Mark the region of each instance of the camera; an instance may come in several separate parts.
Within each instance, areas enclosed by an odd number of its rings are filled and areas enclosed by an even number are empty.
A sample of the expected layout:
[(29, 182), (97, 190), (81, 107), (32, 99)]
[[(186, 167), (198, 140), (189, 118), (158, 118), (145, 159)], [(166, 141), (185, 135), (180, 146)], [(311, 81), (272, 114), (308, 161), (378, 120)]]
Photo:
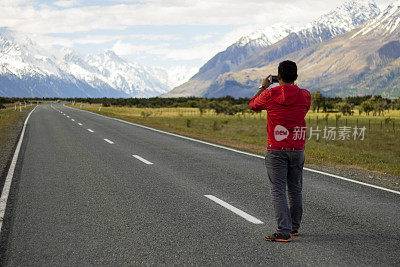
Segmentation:
[(271, 75), (269, 79), (270, 83), (274, 84), (272, 83), (278, 83), (279, 81), (278, 80), (278, 76), (275, 75)]

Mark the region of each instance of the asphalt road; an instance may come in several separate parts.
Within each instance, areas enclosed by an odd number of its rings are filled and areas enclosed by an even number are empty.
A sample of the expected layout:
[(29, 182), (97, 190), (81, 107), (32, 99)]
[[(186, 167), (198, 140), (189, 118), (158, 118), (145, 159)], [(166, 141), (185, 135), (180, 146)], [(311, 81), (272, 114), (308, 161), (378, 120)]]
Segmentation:
[[(304, 265), (400, 265), (400, 195), (308, 171), (304, 171), (304, 217), (299, 236), (290, 243), (267, 243), (263, 236), (274, 232), (276, 226), (269, 191), (269, 186), (263, 159), (184, 139), (105, 118), (90, 113), (52, 104), (39, 106), (32, 114), (28, 122), (12, 184), (1, 234), (1, 265), (132, 265), (187, 264), (206, 265), (281, 264)], [(211, 195), (246, 213), (242, 217), (204, 195)]]

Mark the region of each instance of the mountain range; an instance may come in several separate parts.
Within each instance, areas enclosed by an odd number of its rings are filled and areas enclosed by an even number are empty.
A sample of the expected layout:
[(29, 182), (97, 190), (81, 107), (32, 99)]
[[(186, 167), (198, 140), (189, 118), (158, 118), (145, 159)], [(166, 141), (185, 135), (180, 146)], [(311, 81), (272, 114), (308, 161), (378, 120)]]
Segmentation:
[[(322, 16), (302, 29), (294, 31), (277, 41), (254, 53), (229, 70), (220, 71), (217, 76), (205, 75), (204, 68), (211, 62), (217, 62), (221, 54), (229, 54), (230, 49), (218, 54), (199, 70), (200, 71), (187, 82), (164, 95), (169, 97), (180, 96), (222, 97), (228, 95), (235, 97), (251, 97), (254, 93), (264, 77), (269, 73), (276, 74), (278, 62), (288, 59), (296, 61), (299, 67), (299, 77), (298, 84), (313, 91), (322, 90), (326, 95), (335, 96), (374, 94), (381, 94), (388, 97), (396, 97), (400, 95), (399, 82), (397, 77), (398, 69), (397, 55), (398, 51), (398, 28), (400, 20), (398, 2), (393, 3), (382, 13), (374, 1), (362, 0), (352, 0), (346, 2), (334, 10)], [(225, 61), (231, 61), (238, 56), (232, 53), (231, 57), (225, 56)], [(369, 30), (372, 26), (374, 30)]]
[(290, 59), (298, 63), (299, 71), (298, 85), (312, 91), (321, 90), (324, 95), (337, 96), (380, 94), (386, 97), (400, 97), (400, 32), (400, 0), (381, 11), (373, 0), (350, 0), (300, 29), (281, 23), (257, 30), (249, 35), (243, 37), (223, 51), (217, 54), (198, 70), (181, 66), (166, 69), (159, 67), (145, 67), (116, 55), (111, 49), (96, 55), (83, 55), (71, 49), (64, 48), (60, 50), (42, 48), (26, 36), (4, 28), (0, 28), (0, 96), (35, 97), (151, 97), (162, 95), (164, 97), (221, 97), (229, 95), (235, 97), (251, 97), (263, 78), (268, 74), (275, 74), (280, 61)]
[(351, 31), (301, 50), (293, 52), (282, 57), (270, 61), (259, 67), (248, 68), (220, 75), (216, 81), (210, 86), (206, 96), (220, 96), (227, 94), (237, 97), (251, 96), (263, 77), (268, 73), (276, 73), (279, 62), (285, 59), (296, 61), (299, 68), (299, 78), (298, 83), (300, 87), (306, 88), (313, 92), (319, 90), (326, 96), (350, 96), (376, 94), (391, 98), (400, 97), (400, 0), (388, 6), (380, 15)]
[[(149, 68), (128, 61), (118, 56), (111, 50), (106, 50), (102, 54), (92, 55), (83, 55), (71, 49), (51, 50), (41, 47), (27, 37), (5, 28), (0, 28), (0, 96), (31, 97), (39, 96), (44, 97), (154, 97), (166, 92), (188, 78), (187, 74), (193, 74), (193, 70), (180, 67), (172, 68), (168, 70), (161, 68)], [(183, 75), (178, 76), (177, 71)]]

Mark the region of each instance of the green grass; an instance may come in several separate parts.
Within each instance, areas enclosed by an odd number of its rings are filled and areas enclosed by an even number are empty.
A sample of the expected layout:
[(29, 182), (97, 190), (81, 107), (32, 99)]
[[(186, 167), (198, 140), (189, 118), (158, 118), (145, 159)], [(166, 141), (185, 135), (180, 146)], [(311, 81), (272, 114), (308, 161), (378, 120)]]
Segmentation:
[[(391, 111), (386, 113), (384, 117), (376, 117), (363, 115), (343, 116), (336, 122), (335, 113), (330, 113), (328, 119), (324, 120), (325, 113), (314, 113), (310, 111), (306, 118), (307, 126), (312, 126), (315, 130), (318, 115), (318, 126), (320, 130), (327, 126), (346, 126), (354, 127), (358, 123), (358, 127), (366, 126), (365, 140), (327, 140), (313, 138), (306, 143), (306, 150), (307, 164), (320, 164), (343, 165), (400, 176), (400, 111)], [(248, 114), (236, 116), (216, 115), (213, 111), (209, 110), (201, 116), (197, 108), (162, 108), (158, 109), (126, 107), (104, 107), (98, 112), (99, 105), (81, 104), (77, 103), (74, 107), (100, 113), (107, 116), (119, 118), (129, 121), (217, 143), (260, 154), (265, 154), (266, 134), (266, 112), (264, 111), (260, 114)], [(393, 120), (395, 123), (393, 129)]]

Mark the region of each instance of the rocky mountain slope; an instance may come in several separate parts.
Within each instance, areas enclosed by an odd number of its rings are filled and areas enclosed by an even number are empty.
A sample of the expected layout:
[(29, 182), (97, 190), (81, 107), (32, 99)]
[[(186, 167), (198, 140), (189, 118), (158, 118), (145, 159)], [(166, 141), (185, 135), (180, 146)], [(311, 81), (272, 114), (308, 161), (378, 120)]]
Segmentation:
[(254, 54), (262, 50), (285, 37), (293, 30), (291, 26), (283, 24), (277, 24), (265, 29), (260, 29), (247, 36), (242, 37), (235, 43), (230, 46), (224, 51), (221, 52), (216, 55), (200, 68), (199, 72), (195, 75), (187, 82), (175, 88), (163, 96), (167, 97), (171, 97), (192, 96), (190, 95), (200, 96), (205, 93), (209, 85), (220, 75), (231, 71)]
[[(334, 10), (322, 16), (299, 31), (292, 32), (286, 36), (280, 35), (283, 39), (275, 38), (277, 42), (268, 44), (262, 49), (246, 54), (246, 58), (229, 68), (217, 71), (216, 69), (208, 68), (216, 59), (221, 57), (220, 54), (217, 55), (201, 68), (198, 74), (197, 74), (186, 83), (172, 90), (165, 96), (188, 96), (193, 95), (198, 96), (215, 97), (227, 95), (240, 96), (235, 92), (241, 89), (243, 85), (238, 85), (234, 82), (227, 81), (223, 88), (219, 85), (221, 78), (227, 76), (223, 73), (236, 72), (251, 68), (259, 68), (266, 65), (270, 62), (319, 43), (323, 42), (353, 29), (370, 19), (375, 17), (381, 12), (373, 0), (349, 0)], [(232, 58), (240, 58), (239, 54), (232, 54)], [(247, 86), (252, 85), (252, 81), (244, 82)], [(208, 70), (212, 75), (207, 73)], [(229, 49), (222, 53), (226, 53)], [(239, 95), (246, 95), (245, 93)]]
[[(400, 0), (392, 4), (377, 17), (369, 21), (357, 29), (324, 42), (285, 56), (285, 59), (291, 59), (298, 63), (299, 69), (299, 77), (298, 84), (302, 87), (310, 89), (311, 91), (320, 90), (326, 95), (339, 96), (374, 94), (380, 94), (386, 97), (400, 97)], [(269, 73), (276, 73), (277, 64), (284, 58), (280, 58), (260, 68), (250, 68), (222, 75), (210, 87), (214, 97), (229, 94), (237, 97), (242, 96), (252, 96), (262, 77)]]

